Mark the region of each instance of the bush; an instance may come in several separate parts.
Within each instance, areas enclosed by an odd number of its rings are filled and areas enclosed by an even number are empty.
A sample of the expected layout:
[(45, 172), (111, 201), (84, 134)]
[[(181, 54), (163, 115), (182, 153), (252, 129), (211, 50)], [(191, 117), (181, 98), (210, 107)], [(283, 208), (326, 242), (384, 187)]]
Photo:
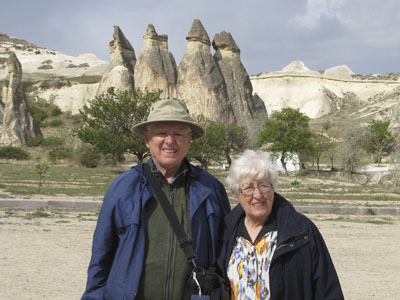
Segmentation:
[(53, 127), (58, 127), (62, 125), (63, 124), (62, 120), (58, 119), (53, 119), (55, 120), (52, 120), (48, 122), (47, 123), (48, 126)]
[(29, 136), (26, 141), (26, 146), (31, 147), (37, 147), (41, 145), (44, 139), (42, 136)]
[(63, 145), (64, 145), (64, 139), (59, 137), (51, 137), (43, 139), (42, 145), (45, 147), (59, 147)]
[(80, 159), (80, 162), (82, 166), (89, 168), (93, 168), (97, 167), (98, 164), (100, 159), (100, 155), (96, 150), (92, 149), (85, 149)]
[(71, 150), (64, 148), (58, 148), (60, 149), (55, 149), (50, 151), (48, 155), (49, 155), (49, 159), (53, 162), (63, 159), (67, 159), (71, 158)]
[(62, 114), (62, 110), (57, 106), (56, 106), (52, 108), (50, 112), (50, 115), (53, 116), (58, 116)]
[(0, 158), (7, 159), (26, 160), (28, 160), (30, 157), (29, 153), (22, 149), (18, 147), (7, 146), (5, 147), (0, 147)]

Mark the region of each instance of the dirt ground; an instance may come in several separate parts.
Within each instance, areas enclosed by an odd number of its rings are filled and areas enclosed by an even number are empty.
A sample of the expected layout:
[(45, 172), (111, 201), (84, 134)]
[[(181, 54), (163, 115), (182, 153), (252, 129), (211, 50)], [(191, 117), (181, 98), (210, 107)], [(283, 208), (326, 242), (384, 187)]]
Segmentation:
[[(19, 299), (50, 299), (54, 300), (79, 299), (85, 287), (87, 266), (90, 258), (92, 236), (97, 217), (95, 213), (89, 212), (0, 211), (0, 300)], [(346, 299), (400, 299), (399, 291), (400, 273), (400, 216), (346, 216), (309, 214), (308, 216), (316, 223), (325, 239), (336, 267)]]

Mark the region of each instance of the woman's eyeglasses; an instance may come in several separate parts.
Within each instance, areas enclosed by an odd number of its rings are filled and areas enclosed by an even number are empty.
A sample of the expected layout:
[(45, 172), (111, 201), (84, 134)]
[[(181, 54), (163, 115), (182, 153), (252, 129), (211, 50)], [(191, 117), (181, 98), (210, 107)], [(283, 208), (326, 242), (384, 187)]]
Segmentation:
[(246, 186), (242, 188), (239, 188), (239, 192), (243, 194), (244, 195), (249, 196), (253, 195), (254, 192), (257, 187), (261, 194), (262, 193), (266, 193), (270, 191), (271, 191), (272, 187), (271, 185), (261, 184), (257, 185), (259, 186)]

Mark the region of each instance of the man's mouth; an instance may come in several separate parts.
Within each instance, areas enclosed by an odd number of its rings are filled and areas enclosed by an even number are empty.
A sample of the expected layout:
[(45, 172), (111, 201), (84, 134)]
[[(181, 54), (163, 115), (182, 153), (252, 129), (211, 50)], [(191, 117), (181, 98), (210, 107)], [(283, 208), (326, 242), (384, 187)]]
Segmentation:
[(164, 152), (169, 153), (175, 153), (178, 151), (174, 149), (163, 149)]

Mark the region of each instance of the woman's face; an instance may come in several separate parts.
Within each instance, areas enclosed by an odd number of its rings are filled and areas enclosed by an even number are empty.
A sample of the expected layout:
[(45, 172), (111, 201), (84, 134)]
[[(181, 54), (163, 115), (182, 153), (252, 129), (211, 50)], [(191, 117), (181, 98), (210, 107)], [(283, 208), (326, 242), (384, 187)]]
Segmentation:
[(240, 203), (244, 210), (247, 218), (248, 218), (254, 222), (261, 222), (262, 224), (266, 221), (272, 210), (273, 203), (274, 199), (274, 192), (271, 185), (270, 181), (267, 179), (262, 179), (256, 180), (248, 179), (242, 181), (239, 186), (239, 193), (237, 197), (238, 202)]

